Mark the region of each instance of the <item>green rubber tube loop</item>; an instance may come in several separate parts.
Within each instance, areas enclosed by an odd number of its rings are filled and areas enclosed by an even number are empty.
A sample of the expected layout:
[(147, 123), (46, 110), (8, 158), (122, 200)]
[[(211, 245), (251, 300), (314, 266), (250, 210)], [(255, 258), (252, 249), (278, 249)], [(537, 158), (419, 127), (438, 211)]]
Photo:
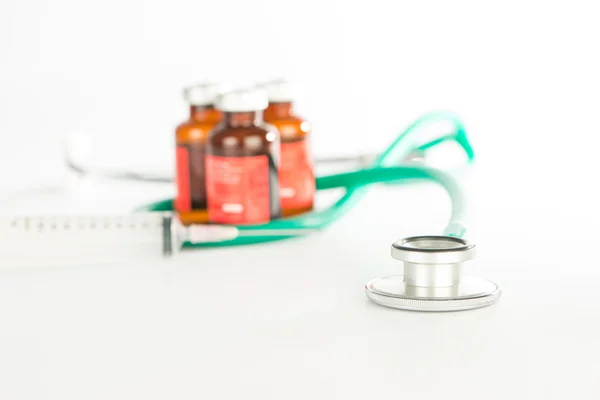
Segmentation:
[[(468, 139), (463, 125), (457, 117), (447, 112), (438, 112), (425, 115), (414, 122), (399, 135), (374, 162), (372, 168), (332, 175), (317, 177), (316, 182), (317, 191), (338, 188), (345, 188), (346, 192), (336, 203), (326, 209), (312, 212), (303, 215), (275, 220), (265, 224), (255, 225), (237, 225), (239, 231), (267, 229), (323, 229), (340, 218), (354, 206), (366, 192), (367, 186), (376, 183), (400, 183), (417, 180), (427, 180), (436, 182), (446, 189), (450, 196), (453, 204), (453, 213), (461, 208), (463, 199), (452, 198), (456, 191), (452, 179), (440, 171), (420, 166), (397, 166), (414, 151), (425, 151), (446, 141), (455, 141), (463, 148), (470, 163), (474, 158), (474, 151)], [(184, 248), (217, 247), (264, 243), (286, 239), (296, 236), (241, 236), (232, 240), (213, 243), (184, 243)], [(452, 123), (453, 131), (447, 134), (424, 143), (418, 143), (418, 128), (426, 124), (440, 121), (448, 121)], [(162, 211), (172, 210), (172, 200), (166, 200), (141, 207), (139, 210)], [(452, 220), (445, 233), (455, 236), (464, 236), (464, 226), (457, 224), (452, 225)]]

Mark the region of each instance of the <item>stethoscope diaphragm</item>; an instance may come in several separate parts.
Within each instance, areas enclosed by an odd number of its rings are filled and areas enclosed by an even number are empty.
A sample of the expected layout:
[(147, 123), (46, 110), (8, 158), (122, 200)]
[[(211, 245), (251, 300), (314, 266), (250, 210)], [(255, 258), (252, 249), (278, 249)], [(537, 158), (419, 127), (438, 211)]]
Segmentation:
[(372, 301), (383, 306), (414, 311), (456, 311), (473, 309), (493, 305), (501, 295), (501, 288), (495, 283), (481, 278), (461, 276), (462, 263), (473, 259), (475, 255), (475, 245), (463, 239), (446, 236), (417, 236), (399, 240), (392, 244), (391, 251), (392, 257), (404, 263), (404, 275), (391, 276), (374, 279), (365, 286), (366, 295)]

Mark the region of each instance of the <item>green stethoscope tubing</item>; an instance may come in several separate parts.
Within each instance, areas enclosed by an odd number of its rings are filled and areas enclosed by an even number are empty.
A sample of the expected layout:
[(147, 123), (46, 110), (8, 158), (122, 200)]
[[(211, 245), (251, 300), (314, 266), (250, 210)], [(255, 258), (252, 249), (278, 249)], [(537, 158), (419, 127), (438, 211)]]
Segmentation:
[[(324, 190), (336, 188), (345, 188), (346, 192), (337, 202), (325, 209), (298, 216), (274, 220), (266, 224), (254, 225), (240, 225), (236, 226), (240, 231), (249, 230), (258, 231), (262, 229), (275, 230), (301, 229), (320, 230), (337, 220), (352, 208), (365, 194), (368, 185), (376, 183), (390, 183), (395, 184), (417, 180), (428, 180), (440, 184), (449, 194), (452, 204), (451, 218), (445, 229), (444, 234), (461, 238), (465, 233), (465, 199), (457, 183), (447, 174), (439, 170), (422, 166), (410, 165), (396, 165), (415, 151), (423, 152), (446, 141), (454, 141), (460, 145), (471, 163), (474, 157), (474, 152), (468, 139), (463, 125), (457, 117), (452, 114), (444, 112), (437, 112), (422, 116), (405, 129), (383, 153), (377, 157), (371, 168), (349, 172), (318, 177), (316, 179), (316, 190)], [(241, 236), (231, 240), (212, 243), (184, 243), (183, 248), (218, 247), (265, 243), (289, 238), (297, 236), (266, 236), (254, 235), (252, 236)], [(419, 145), (417, 129), (430, 122), (450, 122), (453, 128), (450, 133)], [(172, 200), (165, 200), (141, 207), (140, 210), (151, 211), (172, 211)]]

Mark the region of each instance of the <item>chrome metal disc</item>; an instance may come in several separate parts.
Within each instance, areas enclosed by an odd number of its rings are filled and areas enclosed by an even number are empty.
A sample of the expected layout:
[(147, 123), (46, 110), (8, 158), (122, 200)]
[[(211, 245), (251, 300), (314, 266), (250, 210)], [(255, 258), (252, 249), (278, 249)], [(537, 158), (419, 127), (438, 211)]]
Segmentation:
[(479, 278), (461, 276), (462, 264), (473, 259), (475, 255), (475, 245), (461, 238), (445, 236), (415, 236), (396, 241), (391, 247), (391, 256), (403, 263), (403, 275), (383, 277), (370, 281), (365, 287), (366, 296), (372, 301), (383, 306), (414, 311), (456, 311), (473, 309), (488, 306), (496, 302), (502, 294), (498, 284)]
[(481, 278), (469, 277), (462, 277), (459, 285), (448, 287), (421, 287), (405, 284), (403, 275), (373, 279), (365, 287), (365, 291), (368, 298), (375, 303), (388, 307), (416, 311), (457, 311), (473, 309), (493, 305), (501, 295), (501, 288), (496, 284)]

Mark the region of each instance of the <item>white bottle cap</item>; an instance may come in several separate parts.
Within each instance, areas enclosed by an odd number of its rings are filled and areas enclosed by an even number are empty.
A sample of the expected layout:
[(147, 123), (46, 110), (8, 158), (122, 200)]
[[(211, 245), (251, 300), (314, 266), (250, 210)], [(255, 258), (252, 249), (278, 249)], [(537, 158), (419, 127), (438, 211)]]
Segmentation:
[(223, 88), (221, 85), (214, 83), (204, 83), (192, 86), (184, 89), (184, 96), (186, 100), (190, 105), (199, 106), (203, 106), (214, 105), (216, 101), (218, 96), (223, 92)]
[(276, 79), (271, 81), (265, 82), (260, 85), (267, 93), (269, 102), (288, 102), (293, 101), (294, 97), (293, 88), (291, 84), (287, 80), (283, 79)]
[(266, 109), (268, 105), (268, 98), (266, 92), (259, 88), (241, 88), (226, 92), (219, 96), (217, 100), (217, 108), (222, 111), (227, 112), (248, 112), (262, 110)]

